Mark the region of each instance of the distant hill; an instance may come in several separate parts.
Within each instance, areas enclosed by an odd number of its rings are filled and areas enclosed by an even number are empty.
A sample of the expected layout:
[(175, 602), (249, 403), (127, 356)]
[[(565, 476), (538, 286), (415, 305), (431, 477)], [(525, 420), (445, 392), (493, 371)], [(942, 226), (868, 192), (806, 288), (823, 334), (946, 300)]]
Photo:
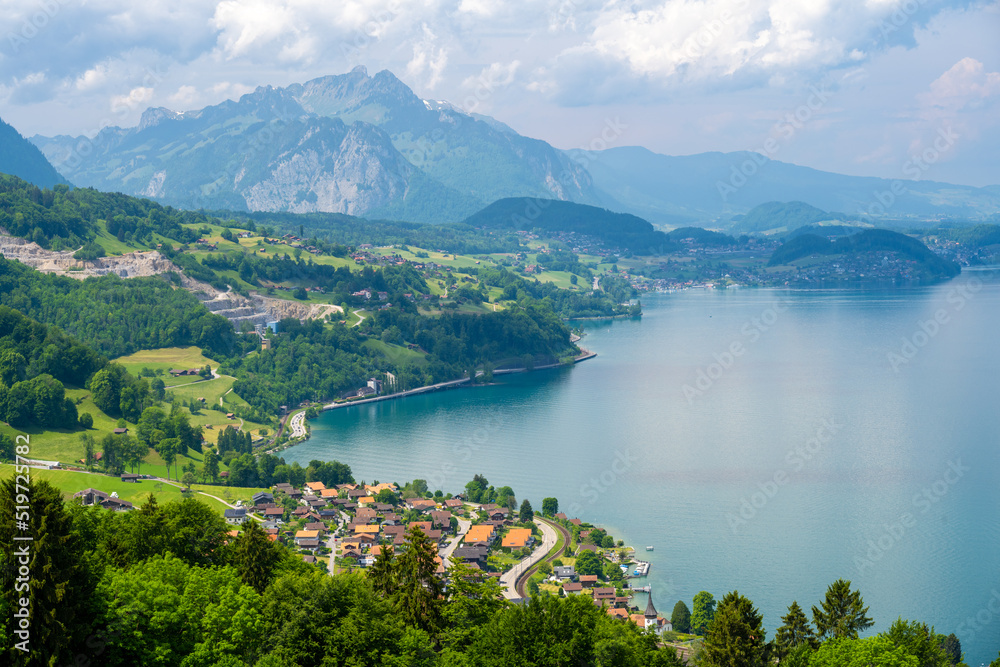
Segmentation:
[(826, 211), (840, 211), (852, 216), (867, 213), (880, 217), (907, 219), (947, 216), (981, 220), (1000, 211), (1000, 186), (980, 188), (927, 181), (901, 181), (906, 191), (884, 208), (875, 194), (890, 192), (895, 182), (898, 190), (900, 182), (889, 179), (848, 176), (763, 158), (754, 152), (714, 152), (683, 156), (660, 155), (643, 147), (614, 147), (599, 152), (572, 150), (567, 154), (587, 166), (602, 206), (612, 210), (630, 212), (657, 223), (676, 225), (694, 224), (717, 227), (736, 214), (746, 213), (758, 205), (774, 201), (800, 201)]
[(562, 232), (573, 232), (598, 238), (609, 244), (640, 254), (669, 251), (679, 246), (664, 233), (656, 230), (651, 223), (633, 215), (613, 212), (602, 208), (562, 201), (528, 198), (507, 198), (495, 202), (465, 220), (465, 224), (475, 227), (529, 231), (538, 230), (551, 233)]
[(704, 246), (727, 246), (734, 245), (738, 242), (734, 237), (723, 233), (712, 231), (697, 227), (682, 227), (667, 233), (667, 238), (672, 241), (679, 242), (687, 239), (691, 239), (698, 244)]
[(800, 201), (782, 202), (773, 201), (764, 203), (755, 207), (733, 224), (732, 229), (733, 233), (743, 233), (764, 232), (775, 229), (793, 230), (802, 226), (809, 225), (813, 223), (835, 219), (835, 215)]
[(16, 176), (41, 188), (50, 188), (57, 184), (62, 184), (67, 182), (49, 162), (37, 147), (21, 135), (11, 126), (0, 119), (0, 173)]
[(937, 279), (951, 277), (960, 274), (960, 265), (937, 255), (921, 242), (908, 236), (890, 230), (868, 229), (858, 233), (831, 241), (812, 234), (805, 234), (791, 239), (777, 248), (768, 262), (768, 266), (787, 264), (801, 258), (816, 254), (822, 255), (851, 254), (874, 251), (890, 251), (919, 262), (929, 277)]

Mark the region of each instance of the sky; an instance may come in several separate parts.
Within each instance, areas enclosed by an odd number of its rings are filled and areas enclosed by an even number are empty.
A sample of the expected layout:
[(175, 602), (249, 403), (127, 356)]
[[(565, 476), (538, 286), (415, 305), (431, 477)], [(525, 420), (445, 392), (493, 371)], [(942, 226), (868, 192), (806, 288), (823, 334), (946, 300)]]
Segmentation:
[(0, 117), (25, 135), (94, 134), (106, 125), (134, 126), (145, 108), (161, 106), (183, 112), (235, 98), (261, 85), (282, 86), (365, 66), (371, 74), (387, 68), (425, 99), (446, 100), (466, 111), (491, 115), (522, 133), (565, 149), (639, 145), (662, 154), (683, 155), (711, 151), (757, 150), (774, 159), (841, 173), (891, 178), (910, 177), (979, 186), (1000, 183), (1000, 2), (913, 0), (428, 0), (0, 0)]

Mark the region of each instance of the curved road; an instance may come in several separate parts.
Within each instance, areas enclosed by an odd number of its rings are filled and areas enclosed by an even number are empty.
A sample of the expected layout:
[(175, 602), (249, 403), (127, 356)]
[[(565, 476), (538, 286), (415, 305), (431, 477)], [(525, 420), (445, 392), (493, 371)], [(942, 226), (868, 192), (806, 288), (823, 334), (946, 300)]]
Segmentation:
[[(561, 525), (542, 519), (535, 518), (535, 521), (542, 527), (543, 533), (547, 526), (553, 533), (557, 532), (562, 535), (564, 541), (564, 545), (569, 545), (571, 541), (571, 537), (569, 531)], [(527, 568), (515, 583), (515, 590), (517, 597), (525, 597), (525, 587), (528, 580), (533, 573), (537, 570), (537, 566)], [(561, 552), (550, 553), (546, 552), (546, 557), (536, 562), (539, 564), (543, 561), (553, 561), (561, 555)], [(550, 551), (558, 539), (554, 539)]]
[(307, 435), (304, 422), (305, 420), (305, 411), (302, 411), (292, 416), (289, 422), (290, 427), (292, 432), (291, 437), (295, 438), (304, 437)]
[[(509, 599), (518, 599), (523, 597), (523, 582), (537, 564), (550, 556), (549, 552), (555, 547), (558, 539), (558, 532), (547, 522), (535, 517), (535, 522), (542, 531), (542, 543), (527, 558), (523, 559), (500, 577), (500, 583), (504, 590), (504, 596)], [(550, 557), (554, 558), (555, 554)]]

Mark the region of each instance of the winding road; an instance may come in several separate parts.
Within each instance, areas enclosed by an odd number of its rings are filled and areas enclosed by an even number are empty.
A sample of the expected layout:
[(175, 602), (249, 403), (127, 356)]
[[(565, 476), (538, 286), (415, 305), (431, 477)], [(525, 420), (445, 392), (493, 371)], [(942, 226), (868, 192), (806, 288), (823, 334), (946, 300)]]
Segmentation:
[(504, 590), (504, 597), (513, 600), (524, 597), (524, 582), (533, 571), (535, 565), (550, 557), (554, 559), (557, 554), (550, 554), (557, 542), (559, 533), (547, 522), (535, 517), (535, 522), (542, 531), (542, 542), (527, 558), (523, 559), (500, 577), (500, 583)]

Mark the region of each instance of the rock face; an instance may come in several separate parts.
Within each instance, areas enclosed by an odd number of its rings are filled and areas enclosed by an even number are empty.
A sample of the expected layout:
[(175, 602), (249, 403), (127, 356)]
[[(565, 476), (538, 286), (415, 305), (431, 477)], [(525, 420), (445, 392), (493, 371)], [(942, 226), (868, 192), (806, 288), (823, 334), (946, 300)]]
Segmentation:
[(2, 235), (0, 239), (0, 253), (9, 259), (13, 259), (44, 273), (53, 273), (80, 279), (114, 273), (124, 278), (150, 276), (172, 271), (180, 273), (180, 269), (157, 251), (136, 252), (114, 257), (106, 257), (91, 261), (73, 259), (74, 250), (58, 252), (45, 249), (34, 243), (21, 238)]
[(459, 110), (448, 104), (421, 100), (388, 70), (371, 77), (361, 67), (346, 75), (326, 77), (284, 88), (263, 87), (236, 100), (184, 114), (161, 108), (147, 109), (136, 128), (106, 128), (96, 137), (36, 137), (32, 139), (58, 170), (78, 185), (154, 198), (177, 207), (260, 211), (331, 212), (435, 222), (460, 220), (500, 197), (535, 196), (597, 203), (587, 172), (545, 142), (525, 138), (498, 122)]

